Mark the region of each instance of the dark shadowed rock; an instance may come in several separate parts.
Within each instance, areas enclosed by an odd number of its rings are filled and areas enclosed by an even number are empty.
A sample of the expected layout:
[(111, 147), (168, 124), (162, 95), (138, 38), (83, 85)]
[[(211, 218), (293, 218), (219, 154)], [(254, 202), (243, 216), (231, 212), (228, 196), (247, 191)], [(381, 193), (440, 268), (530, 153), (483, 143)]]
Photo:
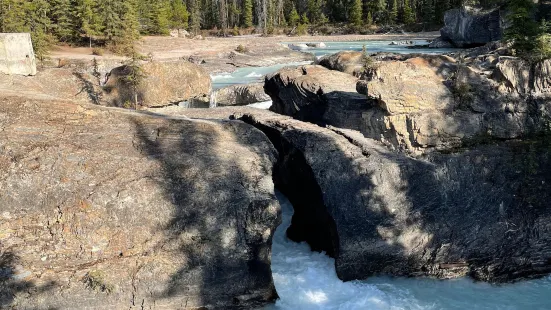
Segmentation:
[(269, 101), (270, 97), (264, 92), (264, 83), (251, 83), (253, 84), (237, 85), (229, 86), (216, 91), (214, 95), (216, 96), (216, 102), (218, 106), (246, 105), (261, 102)]
[[(143, 70), (146, 76), (142, 83), (137, 87), (138, 101), (142, 107), (152, 107), (165, 106), (170, 104), (187, 100), (193, 97), (201, 96), (210, 93), (211, 85), (211, 79), (208, 73), (204, 69), (197, 65), (190, 62), (182, 61), (176, 62), (149, 62), (143, 64)], [(108, 76), (107, 81), (104, 86), (105, 94), (102, 98), (106, 105), (119, 107), (128, 106), (132, 106), (134, 102), (134, 91), (132, 85), (127, 81), (131, 71), (129, 66), (122, 66), (112, 70)]]
[(345, 73), (329, 70), (321, 66), (302, 66), (297, 68), (284, 68), (273, 74), (266, 76), (265, 91), (274, 100), (270, 110), (286, 115), (290, 115), (298, 119), (321, 124), (326, 123), (344, 127), (356, 127), (363, 107), (369, 104), (364, 96), (356, 92), (355, 87), (357, 78)]
[(279, 222), (279, 204), (275, 198), (271, 172), (276, 159), (275, 149), (261, 132), (242, 122), (194, 120), (62, 102), (0, 99), (0, 188), (0, 308), (29, 309), (127, 309), (136, 307), (146, 309), (225, 309), (258, 307), (276, 298), (270, 270), (271, 238)]
[(375, 141), (365, 138), (358, 132), (333, 128), (324, 128), (294, 120), (289, 117), (255, 113), (243, 115), (242, 119), (263, 131), (279, 150), (279, 161), (274, 174), (276, 185), (291, 201), (295, 209), (292, 224), (286, 234), (293, 240), (308, 242), (314, 250), (325, 251), (335, 257), (337, 274), (341, 280), (363, 279), (378, 274), (448, 278), (468, 276), (484, 281), (501, 282), (542, 276), (551, 272), (551, 146), (548, 138), (541, 141), (518, 141), (481, 146), (452, 153), (434, 153), (422, 159), (416, 159), (392, 152)]
[(447, 41), (451, 43), (456, 47), (467, 47), (480, 46), (493, 41), (498, 41), (502, 39), (503, 35), (503, 29), (500, 11), (499, 9), (486, 12), (468, 8), (463, 8), (459, 9), (453, 9), (446, 12), (444, 18), (445, 25), (440, 31), (441, 35), (441, 39), (437, 39), (437, 42)]

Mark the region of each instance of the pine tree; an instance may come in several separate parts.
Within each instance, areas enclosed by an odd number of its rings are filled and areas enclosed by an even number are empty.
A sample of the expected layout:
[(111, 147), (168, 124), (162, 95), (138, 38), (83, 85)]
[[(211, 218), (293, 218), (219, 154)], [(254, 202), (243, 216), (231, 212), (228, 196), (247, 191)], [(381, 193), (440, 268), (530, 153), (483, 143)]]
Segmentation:
[(397, 0), (394, 0), (393, 3), (392, 9), (390, 12), (390, 21), (391, 23), (396, 24), (398, 23), (398, 5)]
[(171, 8), (170, 13), (170, 27), (174, 29), (187, 29), (189, 20), (189, 13), (186, 5), (183, 0), (171, 0), (170, 4)]
[(74, 29), (75, 28), (73, 23), (74, 17), (73, 3), (71, 3), (71, 0), (50, 0), (50, 8), (49, 17), (53, 26), (53, 32), (57, 39), (63, 42), (68, 42), (73, 40), (75, 36)]
[(362, 23), (362, 0), (354, 0), (354, 2), (350, 10), (349, 14), (351, 23), (356, 26), (360, 26)]
[(367, 16), (366, 25), (368, 26), (372, 26), (373, 24), (373, 19), (371, 11), (369, 11)]
[(99, 23), (98, 16), (96, 13), (95, 1), (91, 0), (76, 0), (74, 4), (75, 5), (74, 10), (75, 21), (74, 22), (74, 33), (85, 36), (89, 39), (89, 47), (92, 47), (92, 40), (93, 36), (98, 35), (101, 27)]
[(531, 18), (531, 13), (533, 10), (533, 2), (530, 0), (511, 0), (508, 7), (510, 14), (509, 18), (510, 24), (505, 33), (506, 40), (513, 44), (513, 47), (518, 54), (522, 56), (529, 57), (534, 51), (536, 47), (535, 44), (535, 39), (539, 34), (539, 27), (535, 20)]
[(26, 27), (25, 22), (26, 17), (24, 3), (18, 0), (4, 0), (0, 2), (0, 32), (18, 32), (25, 31)]
[(301, 24), (306, 25), (308, 25), (310, 22), (306, 14), (304, 14), (306, 13), (302, 14), (300, 20)]
[(297, 26), (300, 21), (300, 17), (295, 7), (294, 6), (288, 18), (289, 24), (289, 25), (293, 26)]
[(314, 24), (318, 24), (321, 20), (321, 15), (323, 14), (321, 10), (321, 6), (319, 2), (320, 1), (312, 0), (308, 0), (307, 3), (307, 9), (309, 17), (310, 22)]
[(44, 60), (48, 53), (49, 47), (51, 46), (53, 39), (50, 34), (51, 28), (51, 22), (48, 16), (50, 12), (51, 8), (50, 4), (44, 0), (33, 0), (25, 3), (25, 22), (26, 28), (30, 31), (35, 54), (39, 60)]
[(414, 23), (415, 23), (415, 16), (410, 4), (409, 0), (404, 0), (403, 13), (403, 21), (406, 25), (410, 25)]
[(252, 0), (244, 0), (244, 10), (243, 23), (244, 27), (245, 27), (249, 28), (253, 26), (253, 5)]

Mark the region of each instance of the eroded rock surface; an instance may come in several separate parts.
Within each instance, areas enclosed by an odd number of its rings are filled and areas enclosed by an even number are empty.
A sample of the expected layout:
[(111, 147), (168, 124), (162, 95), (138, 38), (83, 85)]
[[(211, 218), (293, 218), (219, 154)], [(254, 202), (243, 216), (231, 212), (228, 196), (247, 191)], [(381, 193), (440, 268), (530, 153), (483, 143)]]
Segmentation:
[(302, 66), (297, 68), (284, 68), (273, 74), (266, 76), (265, 91), (274, 100), (270, 110), (286, 115), (290, 115), (301, 120), (322, 124), (326, 123), (348, 128), (360, 126), (350, 122), (357, 122), (363, 107), (367, 105), (365, 97), (356, 92), (355, 85), (358, 79), (348, 74), (329, 70), (321, 66)]
[[(142, 65), (143, 71), (145, 77), (141, 83), (137, 86), (138, 101), (141, 106), (148, 107), (153, 107), (164, 106), (174, 103), (187, 100), (191, 98), (205, 95), (210, 93), (211, 85), (211, 79), (208, 73), (201, 67), (192, 63), (183, 61), (176, 62), (149, 62)], [(135, 91), (133, 85), (128, 80), (132, 78), (131, 71), (129, 66), (121, 66), (111, 71), (103, 88), (106, 93), (102, 99), (107, 105), (119, 107), (133, 106), (135, 99)]]
[(454, 153), (433, 153), (423, 159), (416, 159), (389, 150), (376, 141), (364, 138), (359, 132), (334, 128), (324, 128), (282, 116), (266, 114), (246, 113), (236, 116), (260, 129), (270, 138), (279, 151), (279, 160), (274, 177), (277, 186), (292, 202), (296, 212), (287, 236), (296, 241), (307, 241), (313, 249), (326, 251), (335, 257), (337, 274), (341, 280), (363, 279), (378, 274), (451, 278), (467, 275), (484, 281), (501, 282), (541, 276), (551, 272), (551, 152), (549, 140), (504, 142), (479, 146)]
[(261, 102), (263, 102), (271, 100), (269, 96), (265, 93), (264, 88), (264, 83), (251, 83), (253, 84), (237, 85), (230, 86), (217, 90), (215, 94), (217, 106), (222, 106), (245, 105)]
[(241, 122), (194, 120), (62, 102), (2, 98), (0, 102), (0, 224), (0, 308), (29, 309), (75, 309), (85, 307), (97, 309), (188, 309), (201, 307), (223, 309), (260, 306), (275, 298), (270, 266), (271, 237), (279, 222), (279, 206), (275, 197), (271, 174), (277, 153), (263, 133)]
[[(278, 105), (276, 112), (314, 123), (358, 130), (366, 136), (383, 142), (391, 147), (415, 154), (427, 153), (436, 150), (448, 150), (485, 141), (522, 138), (545, 130), (551, 116), (551, 89), (548, 75), (549, 61), (529, 65), (518, 58), (500, 55), (505, 52), (498, 44), (462, 53), (458, 58), (439, 55), (396, 55), (380, 54), (373, 58), (379, 60), (364, 73), (361, 80), (356, 83), (355, 91), (368, 97), (363, 99), (349, 88), (350, 79), (345, 79), (341, 72), (317, 70), (303, 76), (296, 70), (294, 75), (282, 71), (266, 78), (266, 91)], [(315, 81), (317, 89), (331, 88), (335, 97), (330, 102), (323, 96), (317, 96), (304, 90), (304, 81)], [(307, 114), (300, 111), (301, 107), (308, 107)]]

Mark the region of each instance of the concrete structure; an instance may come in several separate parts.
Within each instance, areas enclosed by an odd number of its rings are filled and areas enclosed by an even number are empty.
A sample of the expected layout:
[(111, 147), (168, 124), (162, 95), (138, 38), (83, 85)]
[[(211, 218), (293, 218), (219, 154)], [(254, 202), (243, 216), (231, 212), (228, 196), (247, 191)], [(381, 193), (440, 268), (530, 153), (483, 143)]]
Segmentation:
[(28, 33), (0, 33), (0, 72), (10, 75), (14, 74), (23, 75), (36, 75), (36, 62), (30, 34)]

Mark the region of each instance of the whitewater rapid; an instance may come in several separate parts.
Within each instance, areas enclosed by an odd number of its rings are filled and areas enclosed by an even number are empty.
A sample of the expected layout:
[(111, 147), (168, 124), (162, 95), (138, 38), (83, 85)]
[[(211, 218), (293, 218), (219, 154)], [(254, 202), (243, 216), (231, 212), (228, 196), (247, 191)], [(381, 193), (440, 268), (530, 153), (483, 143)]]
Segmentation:
[(523, 310), (530, 309), (547, 310), (551, 309), (551, 277), (543, 279), (498, 286), (482, 283), (476, 283), (468, 279), (447, 280), (413, 279), (376, 277), (366, 281), (341, 282), (335, 273), (334, 260), (322, 253), (311, 252), (307, 243), (296, 243), (286, 239), (285, 232), (290, 224), (293, 211), (291, 204), (282, 194), (276, 193), (283, 210), (282, 223), (275, 232), (272, 251), (272, 274), (279, 297), (275, 305), (265, 308), (267, 310), (300, 310), (321, 309), (326, 310), (387, 309), (391, 310), (406, 309), (472, 309), (476, 310), (489, 309)]

